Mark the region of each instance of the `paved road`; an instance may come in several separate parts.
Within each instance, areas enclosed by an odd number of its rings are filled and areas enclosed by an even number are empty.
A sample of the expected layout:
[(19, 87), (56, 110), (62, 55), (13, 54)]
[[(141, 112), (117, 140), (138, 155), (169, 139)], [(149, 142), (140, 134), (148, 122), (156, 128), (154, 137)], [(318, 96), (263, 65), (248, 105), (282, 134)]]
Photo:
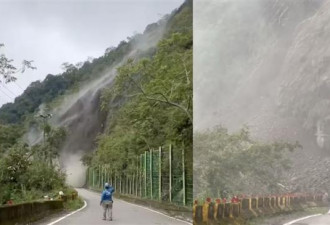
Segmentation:
[(325, 214), (323, 215), (312, 217), (302, 220), (293, 223), (290, 225), (330, 225), (330, 214)]
[[(100, 198), (100, 194), (95, 193), (85, 189), (78, 189), (79, 195), (85, 199), (87, 203), (87, 207), (76, 213), (54, 224), (55, 225), (101, 225), (105, 224), (118, 225), (185, 225), (189, 224), (189, 223), (178, 220), (149, 210), (145, 208), (116, 199), (114, 200), (113, 213), (113, 221), (106, 221), (102, 220), (102, 208), (99, 204)], [(44, 221), (40, 224), (44, 225), (48, 225), (60, 218), (52, 218), (51, 220), (46, 222)]]

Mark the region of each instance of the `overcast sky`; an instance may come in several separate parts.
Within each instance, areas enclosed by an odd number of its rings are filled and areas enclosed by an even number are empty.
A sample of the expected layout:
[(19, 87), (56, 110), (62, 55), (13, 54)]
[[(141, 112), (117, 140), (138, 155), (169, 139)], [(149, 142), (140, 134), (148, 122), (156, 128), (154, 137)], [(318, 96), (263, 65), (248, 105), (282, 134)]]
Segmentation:
[(86, 61), (89, 56), (96, 57), (103, 55), (105, 49), (111, 46), (116, 46), (123, 40), (137, 32), (142, 33), (148, 24), (155, 22), (164, 15), (179, 7), (185, 0), (0, 0), (0, 43), (5, 43), (5, 48), (1, 49), (1, 53), (5, 53), (8, 58), (14, 59), (16, 65), (18, 66), (23, 59), (34, 60), (34, 65), (39, 69), (32, 71), (28, 71), (23, 74), (19, 74), (17, 82), (12, 84), (0, 84), (0, 105), (13, 101), (14, 97), (22, 93), (25, 88), (32, 82), (38, 80), (43, 80), (47, 74), (58, 74), (62, 72), (61, 65), (64, 62), (77, 63), (75, 62)]

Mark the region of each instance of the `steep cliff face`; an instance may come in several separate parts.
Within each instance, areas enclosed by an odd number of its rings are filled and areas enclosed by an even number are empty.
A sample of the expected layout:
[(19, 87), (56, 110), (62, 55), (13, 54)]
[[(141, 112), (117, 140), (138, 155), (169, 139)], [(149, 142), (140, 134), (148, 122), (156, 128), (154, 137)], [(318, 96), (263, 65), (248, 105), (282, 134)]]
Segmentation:
[(129, 58), (137, 58), (147, 53), (154, 48), (163, 35), (165, 24), (161, 24), (155, 28), (151, 29), (132, 43), (131, 42), (122, 59), (109, 66), (108, 70), (99, 78), (86, 84), (82, 87), (80, 87), (78, 92), (71, 95), (67, 95), (62, 103), (58, 106), (51, 110), (51, 112), (54, 116), (52, 123), (57, 126), (65, 126), (69, 132), (66, 142), (60, 154), (60, 164), (66, 171), (68, 175), (68, 182), (75, 186), (81, 186), (85, 184), (85, 169), (80, 160), (84, 154), (91, 152), (95, 149), (97, 135), (101, 135), (104, 130), (107, 122), (106, 121), (109, 116), (100, 110), (100, 97), (102, 89), (112, 84), (112, 82), (116, 74), (116, 68), (121, 65)]
[[(294, 161), (294, 171), (288, 175), (288, 182), (296, 188), (314, 188), (322, 186), (328, 165), (327, 158), (330, 154), (329, 135), (330, 131), (329, 114), (329, 54), (328, 38), (330, 34), (329, 25), (329, 1), (286, 1), (282, 0), (262, 1), (255, 0), (246, 2), (240, 1), (213, 1), (209, 6), (205, 5), (206, 11), (202, 10), (202, 1), (197, 2), (195, 6), (195, 18), (202, 18), (195, 25), (195, 57), (195, 74), (195, 93), (194, 124), (196, 129), (200, 130), (216, 125), (221, 124), (233, 131), (240, 129), (243, 125), (247, 125), (256, 139), (267, 141), (285, 140), (290, 141), (299, 141), (303, 146), (304, 150), (298, 150), (291, 156)], [(318, 182), (312, 181), (313, 176)], [(311, 169), (316, 165), (318, 169)]]
[(330, 32), (330, 27), (328, 23), (330, 16), (329, 10), (330, 8), (330, 3), (326, 2), (315, 14), (297, 28), (294, 39), (284, 59), (283, 68), (281, 72), (281, 81), (279, 93), (279, 106), (283, 111), (296, 117), (302, 124), (303, 128), (317, 135), (318, 139), (318, 146), (328, 148), (330, 147), (326, 142), (329, 131), (329, 124), (330, 82), (329, 78), (330, 66), (330, 49), (328, 44)]
[[(79, 90), (70, 95), (66, 95), (62, 101), (50, 110), (50, 113), (54, 115), (51, 121), (53, 125), (66, 127), (68, 131), (68, 135), (63, 148), (60, 153), (59, 164), (66, 170), (68, 177), (68, 183), (77, 187), (81, 186), (85, 184), (85, 168), (82, 164), (81, 157), (87, 153), (91, 153), (96, 147), (96, 140), (98, 136), (108, 130), (111, 123), (112, 115), (113, 110), (101, 111), (101, 102), (100, 97), (103, 89), (111, 87), (116, 76), (118, 67), (126, 63), (128, 59), (138, 60), (142, 57), (149, 57), (153, 55), (159, 41), (171, 33), (183, 27), (187, 21), (183, 21), (183, 25), (179, 25), (177, 19), (182, 11), (183, 11), (192, 4), (191, 1), (187, 0), (182, 6), (156, 23), (151, 24), (147, 26), (143, 34), (138, 34), (129, 39), (128, 42), (122, 42), (117, 48), (112, 50), (120, 53), (118, 57), (111, 64), (107, 65), (106, 71), (100, 76), (79, 87)], [(125, 99), (119, 99), (115, 104), (119, 102), (125, 101)], [(117, 108), (113, 104), (110, 108)]]
[[(321, 1), (307, 1), (254, 1), (247, 3), (240, 1), (233, 2), (229, 1), (215, 2), (209, 5), (202, 5), (207, 9), (202, 11), (202, 7), (195, 7), (196, 18), (202, 17), (200, 21), (196, 20), (195, 31), (196, 46), (195, 51), (200, 56), (195, 62), (195, 94), (196, 98), (195, 117), (195, 125), (202, 129), (214, 123), (223, 123), (232, 129), (236, 129), (245, 123), (251, 124), (260, 116), (267, 114), (275, 114), (273, 106), (277, 108), (278, 94), (278, 89), (281, 85), (282, 71), (286, 54), (296, 36), (297, 30), (305, 20), (309, 19), (321, 5)], [(270, 113), (267, 113), (266, 105), (271, 105)], [(211, 85), (216, 81), (217, 85)], [(220, 11), (223, 13), (215, 13)]]

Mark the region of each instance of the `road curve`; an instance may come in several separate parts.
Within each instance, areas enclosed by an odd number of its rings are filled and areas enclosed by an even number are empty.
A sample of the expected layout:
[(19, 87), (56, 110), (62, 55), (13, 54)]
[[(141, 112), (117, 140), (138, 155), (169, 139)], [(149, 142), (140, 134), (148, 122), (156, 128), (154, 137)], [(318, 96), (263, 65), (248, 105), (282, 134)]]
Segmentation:
[(79, 194), (87, 203), (87, 207), (69, 216), (58, 222), (52, 223), (62, 217), (54, 218), (48, 221), (44, 221), (37, 224), (43, 225), (47, 225), (51, 224), (58, 225), (101, 225), (105, 224), (118, 225), (184, 225), (191, 224), (186, 222), (172, 218), (156, 212), (154, 212), (140, 206), (129, 203), (118, 199), (114, 199), (113, 212), (113, 221), (106, 221), (102, 220), (102, 208), (99, 204), (100, 200), (100, 194), (84, 189), (77, 189)]
[(330, 225), (330, 214), (322, 214), (324, 215), (315, 216), (305, 219), (297, 221), (292, 223), (288, 223), (288, 224), (293, 225)]

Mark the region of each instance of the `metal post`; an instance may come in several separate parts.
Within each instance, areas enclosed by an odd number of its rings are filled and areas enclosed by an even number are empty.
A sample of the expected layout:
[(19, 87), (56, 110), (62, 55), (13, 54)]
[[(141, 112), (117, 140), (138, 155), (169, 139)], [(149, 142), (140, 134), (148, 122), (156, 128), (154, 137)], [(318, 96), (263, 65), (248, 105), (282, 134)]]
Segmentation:
[(131, 192), (132, 190), (132, 195), (135, 195), (136, 197), (136, 190), (135, 192), (136, 188), (135, 180), (136, 182), (135, 178), (135, 174), (134, 172), (133, 176), (132, 180), (133, 178), (132, 183), (132, 188)]
[(126, 185), (127, 188), (126, 189), (126, 194), (131, 194), (129, 193), (130, 179), (128, 175), (127, 174)]
[(170, 145), (169, 148), (169, 201), (172, 202), (172, 145)]
[(159, 166), (158, 171), (159, 169), (159, 201), (162, 201), (162, 147), (159, 147), (159, 160), (158, 162)]
[(92, 181), (93, 183), (92, 184), (93, 189), (95, 185), (95, 171), (93, 167), (92, 172)]
[(184, 146), (182, 149), (182, 172), (183, 188), (183, 204), (185, 207), (186, 203), (186, 189), (185, 174), (185, 159)]
[(104, 173), (103, 180), (103, 185), (102, 183), (103, 187), (105, 183), (108, 183), (107, 176), (107, 169), (105, 165), (104, 166), (104, 170), (103, 168)]
[(127, 175), (126, 176), (126, 186), (125, 184), (126, 188), (126, 193), (124, 194), (129, 194), (129, 179)]
[(147, 162), (147, 152), (145, 152), (144, 159), (144, 182), (145, 180), (144, 187), (144, 197), (147, 197), (147, 164), (146, 166)]
[(108, 183), (107, 176), (107, 169), (105, 165), (104, 168), (104, 177), (103, 186), (104, 184), (104, 183)]
[(106, 166), (105, 171), (105, 182), (108, 183), (109, 183), (108, 176), (108, 170)]
[(135, 184), (135, 196), (138, 196), (138, 174), (139, 172), (138, 173), (139, 169), (139, 165), (138, 167), (139, 163), (138, 160), (139, 162), (139, 157), (137, 157), (136, 165), (136, 169)]
[(90, 166), (89, 168), (89, 177), (88, 186), (91, 187), (92, 187), (93, 183), (93, 170)]
[(109, 168), (107, 170), (107, 181), (110, 185), (111, 184), (112, 187), (112, 184), (110, 176), (111, 176)]
[(104, 168), (102, 164), (101, 169), (101, 183), (100, 188), (103, 188), (104, 184)]
[(138, 196), (138, 187), (139, 182), (138, 178), (139, 180), (138, 172), (136, 172), (135, 179), (135, 195)]
[(150, 191), (151, 195), (150, 196), (152, 200), (153, 198), (153, 182), (152, 175), (153, 169), (152, 165), (153, 157), (153, 151), (151, 148), (150, 153)]
[(131, 188), (133, 187), (134, 188), (133, 186), (134, 182), (134, 174), (133, 176), (133, 185), (132, 182), (132, 177), (131, 175), (130, 182), (130, 194), (132, 195), (133, 194), (132, 190), (135, 190)]
[(115, 182), (114, 184), (115, 186), (115, 191), (117, 191), (117, 178), (116, 180), (117, 177), (115, 173), (115, 180), (114, 178)]
[(87, 170), (88, 171), (87, 180), (86, 184), (87, 182), (87, 188), (91, 187), (90, 186), (91, 178), (91, 171), (89, 166)]
[(99, 165), (99, 177), (98, 182), (99, 180), (99, 185), (98, 185), (100, 189), (101, 187), (101, 165)]
[(101, 169), (101, 180), (100, 184), (101, 183), (100, 187), (101, 189), (104, 183), (104, 168), (102, 164)]
[(104, 170), (104, 179), (103, 186), (104, 184), (104, 183), (108, 183), (107, 175), (108, 176), (106, 165), (105, 167)]
[(140, 197), (142, 197), (142, 166), (140, 165), (142, 165), (141, 161), (142, 163), (141, 157), (142, 159), (142, 154), (139, 158), (139, 185)]
[(113, 184), (113, 174), (111, 169), (111, 175), (110, 173), (111, 177), (111, 186), (115, 186)]
[[(128, 184), (127, 180), (127, 176), (125, 174), (124, 179), (124, 188), (123, 193), (126, 194), (127, 194), (127, 182)], [(126, 178), (126, 179), (125, 180), (125, 178)]]
[(120, 176), (120, 193), (122, 193), (122, 173)]

